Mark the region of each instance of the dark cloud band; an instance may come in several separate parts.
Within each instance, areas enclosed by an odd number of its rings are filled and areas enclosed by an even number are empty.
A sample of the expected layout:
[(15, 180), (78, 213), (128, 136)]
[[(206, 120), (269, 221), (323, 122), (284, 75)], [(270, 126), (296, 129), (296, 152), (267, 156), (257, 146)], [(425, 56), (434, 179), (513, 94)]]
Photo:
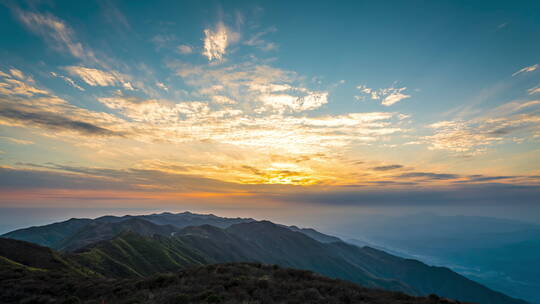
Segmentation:
[(27, 125), (33, 125), (54, 130), (69, 131), (74, 131), (85, 135), (100, 136), (123, 136), (123, 134), (115, 132), (105, 128), (86, 122), (69, 118), (55, 113), (45, 112), (32, 112), (6, 107), (2, 107), (0, 110), (0, 117), (19, 123)]

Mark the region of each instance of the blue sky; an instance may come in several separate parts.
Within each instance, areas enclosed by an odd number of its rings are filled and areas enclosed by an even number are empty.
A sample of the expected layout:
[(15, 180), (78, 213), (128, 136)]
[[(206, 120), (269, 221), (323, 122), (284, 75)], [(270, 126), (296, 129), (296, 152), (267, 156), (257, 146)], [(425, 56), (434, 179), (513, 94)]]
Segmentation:
[(40, 2), (6, 1), (0, 8), (0, 173), (3, 207), (78, 207), (91, 202), (103, 208), (183, 208), (187, 206), (242, 208), (293, 208), (293, 201), (321, 208), (320, 196), (325, 198), (327, 206), (366, 206), (366, 201), (386, 204), (396, 197), (382, 195), (391, 190), (411, 197), (399, 202), (402, 207), (445, 193), (449, 205), (460, 199), (446, 193), (466, 188), (464, 201), (477, 200), (479, 194), (494, 204), (508, 204), (508, 195), (498, 200), (492, 193), (515, 191), (531, 208), (540, 180), (540, 35), (539, 3), (534, 1), (507, 2), (463, 1), (358, 1), (353, 2), (303, 1), (288, 2), (220, 1), (48, 1)]

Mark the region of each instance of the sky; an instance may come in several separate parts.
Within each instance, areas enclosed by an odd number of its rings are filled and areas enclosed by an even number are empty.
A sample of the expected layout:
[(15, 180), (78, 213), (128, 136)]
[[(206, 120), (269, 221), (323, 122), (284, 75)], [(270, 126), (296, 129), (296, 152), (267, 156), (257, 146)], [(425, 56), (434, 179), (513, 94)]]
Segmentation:
[(226, 214), (295, 220), (316, 219), (331, 213), (336, 219), (381, 208), (394, 213), (430, 209), (540, 221), (540, 2), (532, 1), (158, 1), (2, 1), (0, 5), (0, 208), (0, 220), (12, 226), (24, 219), (45, 219), (105, 210), (116, 212), (159, 210), (221, 211)]

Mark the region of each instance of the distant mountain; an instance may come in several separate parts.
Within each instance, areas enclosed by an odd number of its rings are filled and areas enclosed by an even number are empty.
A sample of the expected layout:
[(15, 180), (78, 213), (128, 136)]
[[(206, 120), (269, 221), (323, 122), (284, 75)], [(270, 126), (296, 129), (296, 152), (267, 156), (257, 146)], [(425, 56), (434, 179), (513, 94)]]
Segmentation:
[(395, 217), (365, 218), (352, 225), (349, 233), (384, 248), (390, 249), (390, 253), (397, 253), (401, 256), (414, 257), (432, 264), (449, 266), (470, 278), (483, 284), (513, 296), (523, 298), (533, 303), (540, 303), (540, 267), (530, 267), (540, 264), (540, 225), (513, 220), (471, 216), (443, 216), (426, 213)]
[(130, 215), (122, 216), (105, 216), (94, 219), (81, 219), (73, 218), (66, 221), (37, 227), (31, 227), (17, 230), (1, 235), (4, 237), (32, 242), (44, 246), (63, 251), (74, 251), (89, 244), (102, 240), (109, 239), (123, 231), (133, 231), (143, 235), (164, 234), (169, 234), (182, 228), (190, 226), (210, 225), (222, 228), (225, 228), (233, 224), (256, 221), (254, 219), (246, 218), (232, 218), (218, 217), (212, 214), (195, 214), (190, 212), (176, 213), (177, 214), (167, 212), (159, 214), (141, 215), (134, 216)]
[(110, 223), (123, 221), (127, 219), (134, 218), (143, 219), (158, 225), (171, 225), (180, 228), (191, 226), (210, 225), (222, 228), (225, 228), (233, 224), (256, 221), (254, 219), (248, 218), (231, 218), (219, 217), (212, 214), (197, 214), (189, 212), (177, 213), (164, 212), (159, 214), (141, 215), (134, 216), (128, 215), (120, 217), (114, 216), (105, 216), (94, 219), (100, 222), (110, 222)]
[[(10, 304), (23, 303), (139, 303), (159, 304), (180, 303), (321, 303), (416, 304), (457, 303), (434, 295), (427, 297), (414, 297), (399, 293), (365, 288), (348, 282), (326, 278), (307, 271), (281, 268), (277, 266), (257, 263), (232, 263), (193, 267), (174, 273), (165, 273), (139, 279), (112, 279), (74, 270), (67, 264), (74, 263), (69, 257), (40, 246), (16, 240), (0, 239), (0, 248), (9, 249), (10, 252), (2, 251), (0, 255), (0, 303)], [(9, 252), (23, 253), (23, 257)], [(27, 260), (28, 255), (37, 258)]]
[[(443, 267), (431, 267), (414, 260), (400, 258), (372, 248), (354, 246), (311, 229), (293, 228), (264, 221), (243, 220), (239, 223), (226, 225), (239, 219), (217, 219), (212, 216), (206, 218), (215, 223), (221, 223), (224, 228), (206, 224), (179, 228), (184, 224), (177, 220), (174, 227), (169, 220), (161, 222), (168, 225), (155, 225), (157, 215), (153, 215), (154, 223), (142, 217), (108, 217), (92, 220), (62, 240), (57, 240), (54, 244), (65, 252), (64, 256), (79, 268), (106, 277), (124, 278), (141, 277), (198, 265), (231, 262), (260, 262), (314, 271), (330, 277), (344, 279), (364, 286), (405, 292), (412, 295), (437, 294), (444, 297), (480, 303), (524, 303), (487, 288)], [(22, 237), (36, 239), (28, 229), (8, 233), (6, 237)], [(33, 228), (42, 240), (46, 236), (44, 227)], [(58, 231), (58, 224), (54, 224), (54, 231)], [(203, 217), (194, 216), (200, 222)], [(167, 214), (167, 218), (175, 218)]]
[(329, 243), (342, 241), (338, 237), (327, 235), (319, 232), (314, 229), (310, 228), (300, 228), (296, 226), (288, 226), (286, 227), (293, 231), (300, 232), (318, 241), (324, 243)]
[(42, 226), (37, 226), (16, 230), (5, 234), (2, 236), (14, 239), (22, 240), (53, 248), (57, 248), (60, 243), (77, 232), (83, 227), (94, 221), (90, 219), (79, 219), (73, 218), (66, 221)]

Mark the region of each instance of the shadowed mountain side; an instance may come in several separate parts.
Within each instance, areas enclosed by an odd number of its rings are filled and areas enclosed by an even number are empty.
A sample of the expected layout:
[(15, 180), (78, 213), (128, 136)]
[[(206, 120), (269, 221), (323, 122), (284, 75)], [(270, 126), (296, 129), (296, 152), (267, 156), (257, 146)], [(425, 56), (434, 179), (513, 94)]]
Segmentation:
[[(34, 272), (42, 272), (51, 271), (60, 272), (72, 275), (83, 276), (99, 276), (101, 275), (88, 268), (82, 266), (66, 255), (46, 247), (23, 241), (3, 238), (0, 238), (0, 270), (11, 269), (26, 270)], [(0, 287), (5, 278), (0, 275)]]
[(0, 256), (4, 258), (4, 262), (10, 261), (33, 268), (52, 269), (66, 269), (70, 268), (68, 262), (62, 258), (61, 254), (49, 248), (23, 241), (1, 238), (0, 239)]

